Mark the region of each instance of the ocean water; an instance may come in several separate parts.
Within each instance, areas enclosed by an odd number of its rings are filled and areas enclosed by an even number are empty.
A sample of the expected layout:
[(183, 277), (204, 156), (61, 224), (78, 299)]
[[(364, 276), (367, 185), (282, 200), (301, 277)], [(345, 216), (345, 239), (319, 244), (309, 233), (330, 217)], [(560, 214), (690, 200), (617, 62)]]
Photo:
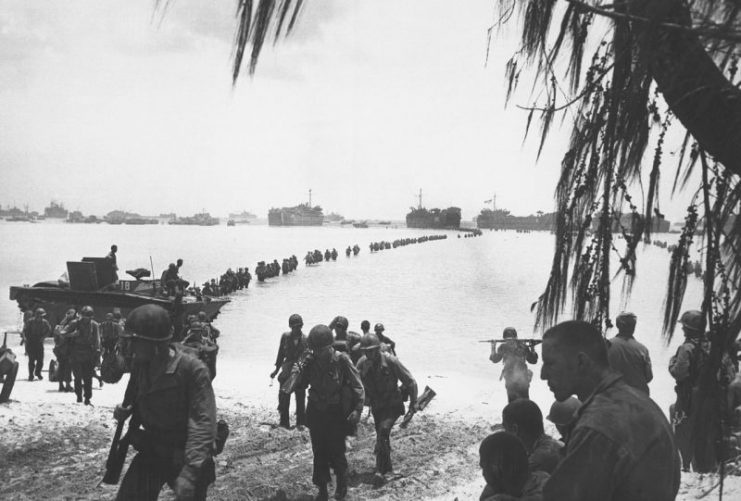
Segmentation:
[[(273, 370), (280, 334), (288, 329), (287, 320), (292, 313), (302, 314), (307, 334), (312, 325), (329, 322), (335, 315), (344, 315), (350, 320), (350, 329), (360, 332), (360, 321), (384, 322), (387, 335), (397, 342), (397, 354), (419, 382), (420, 390), (429, 384), (438, 394), (428, 412), (481, 416), (496, 423), (507, 398), (503, 383), (499, 381), (501, 366), (489, 362), (490, 346), (477, 340), (499, 337), (506, 326), (514, 326), (521, 337), (540, 336), (541, 332), (533, 332), (533, 316), (529, 308), (542, 291), (547, 280), (554, 241), (549, 233), (486, 232), (478, 238), (457, 238), (457, 232), (395, 228), (357, 228), (336, 226), (293, 228), (278, 228), (259, 225), (201, 227), (158, 225), (73, 225), (48, 221), (36, 224), (0, 222), (0, 287), (5, 294), (0, 303), (0, 329), (16, 329), (21, 319), (16, 303), (8, 299), (8, 287), (58, 278), (65, 270), (67, 260), (78, 260), (84, 256), (104, 256), (113, 242), (118, 245), (119, 276), (127, 269), (149, 266), (151, 255), (156, 275), (177, 258), (185, 260), (180, 275), (194, 283), (201, 283), (231, 268), (249, 266), (253, 272), (257, 261), (279, 259), (295, 254), (301, 262), (296, 273), (273, 278), (234, 294), (214, 323), (221, 331), (218, 375), (213, 385), (221, 401), (277, 406), (277, 383), (271, 386), (269, 373)], [(615, 284), (613, 310), (631, 309), (638, 317), (636, 337), (650, 348), (655, 379), (650, 385), (652, 396), (666, 412), (674, 397), (673, 382), (667, 371), (668, 358), (676, 351), (681, 335), (667, 346), (660, 335), (669, 253), (651, 245), (642, 248), (633, 293), (625, 304), (620, 298), (620, 284)], [(447, 233), (447, 239), (369, 253), (369, 242)], [(535, 365), (531, 396), (546, 413), (553, 399), (544, 381), (539, 380), (540, 364)], [(305, 267), (302, 259), (307, 250), (334, 248), (340, 253), (337, 261)], [(700, 282), (691, 278), (684, 307), (697, 309), (701, 291)], [(362, 249), (358, 256), (346, 258), (343, 249), (357, 243)], [(121, 384), (106, 386), (102, 391), (124, 393)], [(17, 336), (9, 336), (9, 345), (21, 353)], [(16, 385), (13, 398), (22, 399), (24, 385)], [(671, 234), (658, 237), (670, 241)]]

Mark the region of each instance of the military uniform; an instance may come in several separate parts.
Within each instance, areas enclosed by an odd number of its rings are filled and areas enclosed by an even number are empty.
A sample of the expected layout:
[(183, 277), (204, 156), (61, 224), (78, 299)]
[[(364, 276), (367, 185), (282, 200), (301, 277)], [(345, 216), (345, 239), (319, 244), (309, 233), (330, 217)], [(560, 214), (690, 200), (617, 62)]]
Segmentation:
[(632, 335), (628, 336), (620, 334), (610, 339), (608, 343), (608, 360), (611, 368), (620, 373), (626, 383), (650, 395), (648, 384), (653, 378), (650, 356), (647, 348), (635, 339)]
[(541, 471), (551, 474), (556, 468), (562, 457), (561, 453), (564, 446), (563, 443), (544, 433), (533, 443), (532, 447), (528, 452), (528, 464), (530, 472)]
[(82, 402), (83, 392), (86, 403), (89, 403), (92, 396), (92, 380), (94, 372), (100, 353), (100, 343), (99, 326), (97, 322), (91, 319), (86, 323), (81, 320), (75, 320), (68, 325), (68, 339), (70, 351), (70, 359), (72, 371), (74, 378), (74, 388), (78, 402)]
[(382, 474), (388, 473), (393, 470), (391, 459), (390, 433), (395, 421), (405, 413), (402, 394), (398, 385), (400, 381), (403, 388), (408, 391), (412, 404), (417, 400), (417, 384), (408, 369), (394, 356), (381, 351), (378, 363), (374, 363), (367, 357), (361, 358), (358, 363), (358, 368), (366, 393), (366, 399), (371, 408), (373, 414), (377, 437), (375, 449), (376, 457), (376, 472)]
[(523, 342), (519, 342), (516, 338), (512, 338), (499, 346), (496, 351), (490, 355), (490, 360), (494, 363), (504, 360), (504, 365), (500, 377), (504, 379), (509, 402), (521, 398), (529, 399), (529, 388), (532, 377), (532, 372), (527, 367), (526, 363), (535, 364), (538, 360), (538, 355), (534, 350)]
[[(307, 337), (302, 333), (294, 337), (290, 331), (282, 334), (280, 342), (275, 364), (276, 369), (281, 369), (277, 380), (282, 384), (287, 380), (291, 372), (293, 366), (307, 349)], [(289, 415), (291, 394), (279, 390), (279, 398), (278, 409), (280, 416), (280, 425), (287, 428), (291, 425)], [(306, 426), (306, 422), (305, 401), (306, 393), (304, 388), (298, 388), (293, 392), (295, 396), (296, 416), (296, 420), (297, 426)]]
[(543, 499), (547, 501), (611, 500), (616, 501), (674, 501), (678, 491), (680, 479), (680, 461), (669, 422), (656, 404), (644, 393), (626, 384), (618, 374), (610, 374), (603, 379), (592, 394), (577, 411), (575, 424), (566, 447), (565, 456), (544, 486)]
[(29, 380), (33, 380), (34, 376), (43, 379), (41, 373), (44, 361), (44, 353), (43, 340), (47, 337), (52, 337), (52, 329), (50, 323), (44, 318), (40, 317), (36, 317), (28, 320), (24, 325), (23, 332), (23, 336), (25, 340), (25, 347), (28, 358), (28, 364)]
[(338, 489), (341, 484), (347, 485), (347, 460), (345, 454), (345, 439), (348, 429), (347, 417), (353, 412), (362, 413), (364, 398), (364, 389), (358, 372), (348, 355), (333, 350), (328, 364), (322, 365), (315, 360), (302, 374), (300, 387), (309, 386), (309, 392), (307, 410), (307, 422), (310, 432), (314, 458), (312, 479), (314, 484), (320, 487), (325, 486), (330, 480), (330, 466), (334, 469), (337, 479)]
[(116, 500), (156, 500), (164, 483), (172, 486), (179, 476), (190, 480), (195, 486), (195, 500), (205, 500), (208, 485), (215, 479), (213, 461), (216, 433), (216, 405), (207, 367), (196, 358), (171, 345), (168, 361), (164, 372), (150, 380), (147, 367), (133, 368), (123, 403), (133, 404), (133, 418), (142, 425), (134, 434), (132, 444), (138, 452), (123, 479)]

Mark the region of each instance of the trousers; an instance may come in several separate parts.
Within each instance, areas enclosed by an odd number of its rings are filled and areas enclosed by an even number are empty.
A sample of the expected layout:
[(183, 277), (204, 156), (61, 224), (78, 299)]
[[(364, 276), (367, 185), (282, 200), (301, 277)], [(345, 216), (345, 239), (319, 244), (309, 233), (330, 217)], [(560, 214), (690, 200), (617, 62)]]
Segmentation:
[[(115, 501), (153, 501), (157, 499), (162, 488), (165, 483), (172, 487), (180, 472), (182, 465), (178, 466), (171, 460), (165, 459), (158, 456), (142, 453), (137, 453), (132, 462), (121, 483)], [(205, 500), (208, 486), (214, 479), (214, 464), (210, 460), (203, 468), (196, 482), (194, 501), (200, 501)]]
[[(291, 395), (281, 391), (279, 391), (279, 398), (278, 409), (280, 416), (280, 426), (290, 427), (290, 420), (289, 416)], [(305, 390), (301, 390), (296, 390), (292, 393), (295, 395), (296, 421), (297, 426), (306, 426)]]
[(345, 477), (348, 467), (348, 463), (345, 454), (345, 421), (340, 405), (329, 406), (321, 409), (310, 399), (307, 409), (307, 422), (310, 433), (313, 455), (313, 471), (312, 482), (318, 486), (325, 486), (330, 480), (330, 467), (337, 477)]
[(80, 398), (84, 395), (85, 399), (90, 399), (92, 396), (92, 380), (94, 372), (95, 362), (92, 358), (88, 360), (72, 360), (72, 373), (74, 377), (74, 389), (78, 398)]
[(376, 456), (376, 472), (383, 474), (388, 473), (392, 471), (390, 436), (391, 430), (396, 421), (404, 412), (403, 405), (391, 407), (371, 408), (374, 420), (376, 432), (376, 443), (374, 452)]
[(26, 351), (28, 358), (28, 365), (29, 379), (34, 376), (41, 378), (41, 373), (44, 361), (44, 348), (42, 343), (28, 343), (26, 347)]

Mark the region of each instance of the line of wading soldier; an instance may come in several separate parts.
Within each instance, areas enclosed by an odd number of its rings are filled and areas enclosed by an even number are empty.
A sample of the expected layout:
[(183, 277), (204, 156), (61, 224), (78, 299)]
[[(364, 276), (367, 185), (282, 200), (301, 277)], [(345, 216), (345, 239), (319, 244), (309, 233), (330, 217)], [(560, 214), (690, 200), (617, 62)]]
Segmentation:
[[(607, 342), (593, 325), (580, 321), (565, 321), (548, 330), (543, 336), (541, 377), (556, 397), (548, 416), (562, 435), (558, 441), (544, 434), (543, 416), (537, 404), (525, 398), (514, 398), (503, 410), (502, 429), (486, 437), (479, 446), (480, 466), (486, 485), (480, 499), (486, 501), (519, 499), (572, 500), (674, 500), (679, 488), (681, 462), (692, 463), (696, 450), (683, 458), (679, 452), (672, 426), (647, 392), (652, 373), (647, 349), (634, 338), (636, 316), (625, 313), (617, 318), (618, 335)], [(297, 397), (297, 425), (309, 427), (314, 457), (313, 481), (319, 489), (317, 499), (327, 499), (331, 467), (336, 477), (335, 499), (346, 498), (348, 485), (345, 437), (353, 434), (365, 402), (370, 405), (376, 425), (376, 475), (381, 481), (391, 469), (389, 433), (395, 421), (403, 414), (404, 393), (409, 394), (412, 408), (417, 400), (417, 383), (382, 340), (382, 326), (371, 334), (369, 322), (362, 322), (363, 335), (349, 332), (347, 319), (337, 316), (328, 326), (316, 325), (304, 336), (301, 317), (293, 314), (289, 319), (290, 332), (282, 334), (274, 373), (283, 382), (279, 402), (281, 425), (288, 426), (288, 404), (291, 392)], [(214, 478), (213, 457), (220, 448), (211, 378), (207, 366), (171, 343), (173, 329), (167, 311), (148, 304), (130, 312), (123, 337), (129, 340), (132, 357), (132, 373), (123, 403), (113, 413), (119, 421), (131, 415), (135, 430), (131, 441), (138, 452), (121, 484), (117, 499), (156, 499), (164, 482), (170, 484), (179, 499), (205, 499), (207, 487)], [(679, 383), (692, 376), (695, 351), (703, 349), (704, 325), (702, 313), (690, 310), (680, 319), (686, 338), (670, 365)], [(507, 364), (507, 357), (524, 356), (521, 366), (527, 364), (528, 350), (493, 350)], [(696, 414), (679, 389), (672, 419), (684, 408)], [(503, 345), (520, 342), (511, 328)], [(305, 413), (302, 403), (306, 387), (310, 392)], [(686, 360), (689, 366), (684, 377), (679, 372)]]

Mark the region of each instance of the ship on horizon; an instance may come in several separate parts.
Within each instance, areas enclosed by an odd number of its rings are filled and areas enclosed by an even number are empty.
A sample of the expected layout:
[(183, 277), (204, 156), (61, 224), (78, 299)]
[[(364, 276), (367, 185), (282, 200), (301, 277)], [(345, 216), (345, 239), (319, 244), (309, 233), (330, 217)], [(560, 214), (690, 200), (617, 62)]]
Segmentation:
[(49, 206), (44, 209), (44, 214), (45, 218), (61, 219), (65, 219), (68, 217), (69, 211), (65, 208), (63, 204), (52, 200)]
[(189, 225), (210, 226), (214, 226), (219, 224), (220, 222), (219, 218), (212, 217), (209, 212), (205, 212), (198, 213), (191, 217), (178, 217), (168, 222), (168, 224), (173, 225)]
[(300, 204), (292, 207), (274, 208), (270, 209), (268, 215), (268, 224), (271, 226), (321, 226), (324, 221), (323, 209), (319, 206), (311, 206), (311, 190), (309, 190), (309, 202)]
[(406, 224), (408, 228), (452, 229), (460, 229), (461, 209), (457, 207), (450, 207), (446, 209), (433, 208), (428, 210), (422, 206), (422, 191), (420, 188), (418, 208), (410, 207), (410, 211), (406, 216)]
[(256, 215), (250, 212), (244, 210), (240, 213), (229, 213), (228, 223), (232, 222), (232, 225), (243, 224), (249, 224), (256, 219), (258, 219)]

